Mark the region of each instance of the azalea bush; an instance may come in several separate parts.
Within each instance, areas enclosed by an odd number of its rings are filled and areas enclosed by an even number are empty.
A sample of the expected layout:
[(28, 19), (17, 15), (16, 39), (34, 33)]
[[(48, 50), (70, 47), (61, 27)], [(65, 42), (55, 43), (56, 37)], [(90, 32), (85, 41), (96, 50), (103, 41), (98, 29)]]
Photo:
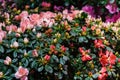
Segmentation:
[(101, 18), (96, 19), (87, 14), (82, 11), (73, 9), (72, 8), (69, 13), (69, 10), (66, 9), (62, 12), (54, 13), (49, 11), (45, 12), (35, 13), (28, 13), (27, 11), (23, 11), (19, 14), (11, 17), (11, 15), (4, 18), (9, 21), (0, 23), (0, 74), (0, 78), (3, 80), (18, 80), (16, 79), (25, 80), (68, 80), (66, 79), (73, 80), (83, 80), (81, 79), (90, 80), (95, 80), (93, 79), (104, 80), (108, 79), (111, 80), (116, 79), (120, 79), (119, 74), (120, 76), (120, 57), (119, 53), (120, 36), (119, 37), (120, 31), (120, 23), (119, 19), (116, 23), (106, 23), (101, 20)]
[(94, 0), (74, 0), (76, 1), (72, 0), (8, 0), (4, 1), (6, 0), (1, 0), (0, 2), (1, 6), (0, 6), (2, 10), (0, 10), (4, 12), (8, 11), (7, 12), (12, 14), (21, 12), (22, 10), (26, 10), (30, 12), (31, 12), (47, 11), (48, 10), (58, 12), (64, 10), (66, 7), (69, 11), (74, 5), (76, 7), (74, 8), (81, 9), (90, 15), (91, 15), (96, 18), (101, 17), (102, 19), (102, 21), (109, 22), (116, 22), (120, 17), (120, 13), (119, 11), (120, 7), (119, 9), (120, 1), (118, 0), (96, 0), (98, 1)]

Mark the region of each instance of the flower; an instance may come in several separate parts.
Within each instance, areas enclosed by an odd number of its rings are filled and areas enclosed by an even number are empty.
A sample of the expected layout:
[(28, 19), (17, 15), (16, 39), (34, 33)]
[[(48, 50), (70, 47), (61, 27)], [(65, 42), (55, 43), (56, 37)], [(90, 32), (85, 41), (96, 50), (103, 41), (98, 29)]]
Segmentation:
[(65, 45), (61, 46), (61, 52), (65, 52), (66, 51), (66, 47), (64, 46)]
[(105, 72), (107, 72), (106, 67), (102, 67), (102, 69), (100, 71), (100, 75), (98, 76), (98, 80), (106, 80), (106, 77), (109, 75)]
[(29, 41), (28, 38), (24, 38), (24, 42), (26, 45)]
[(41, 33), (37, 33), (36, 37), (39, 38), (41, 37)]
[(15, 25), (9, 25), (11, 26), (7, 26), (6, 29), (8, 31), (16, 31), (17, 30), (17, 26)]
[(50, 60), (50, 56), (49, 55), (45, 55), (44, 58), (47, 62), (48, 61)]
[(94, 10), (94, 8), (93, 7), (89, 5), (84, 5), (86, 6), (82, 7), (82, 10), (87, 13), (93, 17), (95, 17)]
[(41, 5), (43, 7), (49, 8), (51, 5), (52, 4), (44, 1), (43, 1)]
[(8, 56), (7, 56), (5, 61), (4, 59), (4, 64), (9, 65), (10, 65), (10, 64), (12, 61), (10, 57)]
[(108, 65), (108, 64), (112, 66), (113, 65), (114, 65), (116, 60), (116, 56), (111, 52), (110, 51), (106, 51), (103, 55), (103, 52), (100, 59), (100, 64), (101, 62), (102, 66), (104, 66)]
[(117, 7), (116, 3), (111, 3), (113, 4), (109, 3), (104, 7), (107, 7), (105, 8), (109, 10), (108, 11), (112, 14), (113, 14), (119, 11), (118, 7)]
[(108, 57), (105, 55), (103, 55), (100, 59), (100, 64), (101, 62), (102, 66), (104, 66), (108, 65)]
[(18, 42), (15, 41), (12, 46), (15, 48), (18, 48), (19, 46)]
[(31, 24), (35, 25), (39, 22), (40, 16), (39, 14), (33, 14), (29, 16), (31, 23)]
[(3, 76), (3, 72), (0, 72), (0, 78), (4, 77)]
[(98, 48), (104, 48), (103, 41), (99, 39), (97, 40), (95, 40), (94, 43), (95, 47)]
[(84, 55), (83, 54), (81, 59), (83, 60), (81, 61), (88, 61), (93, 59), (87, 54)]
[(38, 57), (38, 53), (36, 49), (35, 48), (32, 52), (33, 57)]
[(29, 80), (26, 78), (29, 73), (28, 69), (26, 68), (22, 68), (24, 67), (20, 66), (15, 74), (15, 77), (18, 79), (25, 80)]

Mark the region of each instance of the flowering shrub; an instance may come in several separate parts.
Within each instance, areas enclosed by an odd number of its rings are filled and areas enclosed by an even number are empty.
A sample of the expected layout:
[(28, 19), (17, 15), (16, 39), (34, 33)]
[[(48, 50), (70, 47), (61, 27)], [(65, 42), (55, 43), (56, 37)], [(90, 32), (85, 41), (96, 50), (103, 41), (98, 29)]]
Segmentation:
[(1, 23), (0, 26), (0, 78), (2, 79), (11, 80), (15, 79), (26, 80), (57, 80), (61, 79), (66, 80), (66, 79), (73, 80), (83, 79), (88, 80), (96, 79), (100, 80), (107, 79), (111, 80), (116, 79), (120, 79), (119, 74), (120, 76), (120, 70), (119, 72), (120, 67), (119, 42), (119, 38), (120, 40), (119, 33), (120, 29), (119, 27), (120, 23), (119, 19), (116, 23), (108, 23), (102, 22), (101, 18), (97, 19), (96, 19), (88, 15), (82, 11), (72, 9), (70, 13), (67, 9), (60, 13), (54, 13), (49, 11), (47, 12), (41, 12), (40, 14), (34, 13), (35, 14), (30, 14), (26, 11), (22, 11), (19, 15), (14, 16), (13, 21), (17, 22), (15, 23), (17, 24), (11, 22), (10, 24)]

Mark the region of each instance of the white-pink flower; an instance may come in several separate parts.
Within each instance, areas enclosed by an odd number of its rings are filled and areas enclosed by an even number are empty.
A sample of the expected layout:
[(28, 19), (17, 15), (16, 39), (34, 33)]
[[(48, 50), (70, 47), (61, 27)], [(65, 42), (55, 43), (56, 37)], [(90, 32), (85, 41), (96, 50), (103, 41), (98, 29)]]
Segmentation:
[(20, 66), (15, 74), (15, 77), (18, 79), (24, 80), (28, 80), (27, 76), (29, 73), (28, 69), (26, 68), (22, 68), (24, 67)]
[(4, 64), (9, 65), (12, 61), (10, 57), (8, 55), (4, 61)]

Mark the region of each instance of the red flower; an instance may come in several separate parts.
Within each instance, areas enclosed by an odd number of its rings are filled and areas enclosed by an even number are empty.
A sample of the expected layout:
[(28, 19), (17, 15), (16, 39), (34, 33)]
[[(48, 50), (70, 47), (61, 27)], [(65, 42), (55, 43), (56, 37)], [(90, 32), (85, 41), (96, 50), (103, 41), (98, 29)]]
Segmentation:
[(83, 33), (84, 32), (86, 32), (86, 27), (84, 25), (82, 28)]
[(82, 47), (80, 47), (79, 50), (80, 53), (84, 53), (84, 51)]
[(98, 76), (98, 80), (106, 80), (107, 75), (108, 76), (106, 72), (107, 72), (107, 71), (106, 67), (102, 67), (102, 69), (100, 71), (100, 75)]
[(50, 60), (50, 56), (49, 55), (45, 55), (44, 58), (47, 62), (48, 61)]
[(54, 52), (56, 47), (54, 45), (50, 45), (50, 49), (53, 53)]
[(112, 65), (114, 65), (116, 60), (116, 56), (111, 52), (110, 51), (109, 59), (109, 63)]
[(81, 59), (83, 60), (81, 61), (88, 61), (93, 59), (88, 55), (86, 54), (84, 55), (83, 55)]
[(103, 41), (99, 39), (100, 40), (96, 40), (95, 39), (94, 44), (96, 48), (104, 48)]
[(105, 55), (103, 55), (100, 59), (100, 64), (101, 62), (102, 66), (104, 66), (108, 65), (108, 57)]
[(100, 59), (100, 64), (101, 62), (102, 66), (105, 66), (109, 64), (112, 65), (114, 65), (116, 60), (116, 57), (112, 52), (106, 51), (105, 54), (102, 55)]
[(61, 51), (64, 52), (66, 51), (66, 47), (64, 46), (65, 45), (61, 46)]

